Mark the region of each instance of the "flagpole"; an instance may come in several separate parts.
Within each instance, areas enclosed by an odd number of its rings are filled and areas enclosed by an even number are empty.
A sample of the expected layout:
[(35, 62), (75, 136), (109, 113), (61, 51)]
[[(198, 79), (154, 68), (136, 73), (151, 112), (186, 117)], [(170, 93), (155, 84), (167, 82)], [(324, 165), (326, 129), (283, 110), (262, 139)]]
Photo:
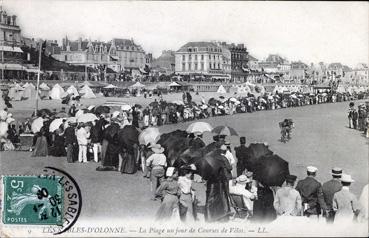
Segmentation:
[(37, 79), (36, 94), (36, 99), (35, 112), (35, 116), (37, 116), (38, 106), (39, 90), (40, 73), (41, 69), (41, 64), (42, 48), (42, 43), (40, 43), (39, 52), (39, 63), (38, 67), (39, 66)]

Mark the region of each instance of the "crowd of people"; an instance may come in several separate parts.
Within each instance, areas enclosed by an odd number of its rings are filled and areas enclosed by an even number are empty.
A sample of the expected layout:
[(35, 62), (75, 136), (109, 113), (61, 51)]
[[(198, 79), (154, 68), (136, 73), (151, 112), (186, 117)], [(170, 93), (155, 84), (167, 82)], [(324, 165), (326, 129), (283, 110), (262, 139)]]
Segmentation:
[(350, 102), (349, 107), (348, 116), (349, 124), (349, 128), (350, 128), (361, 131), (368, 139), (369, 137), (369, 129), (368, 131), (369, 123), (369, 104), (365, 105), (364, 103), (359, 104), (357, 110), (356, 110), (354, 106), (355, 106), (354, 102)]
[[(146, 178), (150, 178), (151, 184), (152, 200), (161, 200), (162, 202), (156, 216), (157, 220), (179, 219), (183, 221), (194, 221), (198, 219), (196, 192), (192, 185), (199, 168), (194, 164), (186, 164), (177, 168), (169, 163), (163, 146), (158, 143), (152, 143), (142, 147), (135, 141), (131, 147), (125, 147), (122, 151), (122, 144), (120, 144), (119, 131), (130, 126), (140, 130), (149, 127), (215, 116), (275, 109), (349, 100), (345, 95), (341, 96), (319, 93), (315, 95), (294, 94), (287, 97), (278, 93), (274, 96), (256, 97), (250, 94), (246, 97), (210, 99), (207, 103), (203, 100), (200, 104), (193, 103), (190, 92), (184, 92), (182, 102), (169, 103), (160, 98), (143, 109), (139, 104), (128, 109), (112, 112), (96, 113), (96, 118), (86, 122), (78, 122), (78, 115), (96, 112), (94, 107), (86, 107), (73, 103), (68, 111), (64, 107), (60, 112), (43, 113), (36, 115), (42, 122), (42, 126), (33, 137), (32, 156), (66, 156), (68, 163), (93, 161), (102, 165), (101, 170), (115, 170), (129, 174), (136, 173), (140, 167)], [(317, 167), (307, 166), (307, 177), (298, 181), (296, 187), (297, 176), (287, 174), (285, 178), (285, 185), (281, 187), (269, 186), (255, 179), (253, 170), (249, 162), (249, 153), (245, 137), (240, 137), (240, 146), (234, 148), (236, 157), (233, 156), (230, 143), (224, 135), (216, 135), (212, 143), (207, 145), (203, 142), (201, 133), (192, 133), (190, 147), (196, 149), (211, 148), (212, 154), (222, 165), (217, 174), (205, 180), (200, 178), (195, 181), (206, 182), (205, 220), (210, 222), (215, 221), (228, 221), (232, 215), (232, 194), (242, 196), (246, 215), (250, 220), (260, 222), (271, 222), (279, 216), (305, 216), (311, 219), (319, 219), (323, 217), (329, 222), (344, 220), (368, 220), (367, 202), (367, 184), (359, 200), (348, 190), (353, 180), (339, 168), (332, 169), (333, 179), (323, 184), (316, 180)], [(31, 120), (27, 120), (17, 129), (7, 110), (1, 112), (9, 125), (6, 138), (14, 144), (19, 144), (19, 134), (33, 132)], [(358, 107), (361, 114), (355, 112), (354, 105), (350, 103), (349, 122), (356, 129), (366, 129), (362, 119), (368, 117), (368, 109), (361, 105)], [(50, 132), (50, 125), (56, 119), (62, 119), (61, 123), (56, 130)]]

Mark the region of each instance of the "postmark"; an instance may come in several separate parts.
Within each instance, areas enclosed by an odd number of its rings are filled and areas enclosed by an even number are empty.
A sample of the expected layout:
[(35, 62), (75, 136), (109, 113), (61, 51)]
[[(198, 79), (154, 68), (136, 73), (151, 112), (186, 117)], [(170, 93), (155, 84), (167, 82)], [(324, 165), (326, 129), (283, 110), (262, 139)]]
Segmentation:
[(44, 179), (38, 176), (3, 176), (3, 183), (3, 223), (6, 224), (15, 224), (38, 225), (62, 225), (63, 220), (64, 200), (64, 192), (62, 186), (55, 181)]

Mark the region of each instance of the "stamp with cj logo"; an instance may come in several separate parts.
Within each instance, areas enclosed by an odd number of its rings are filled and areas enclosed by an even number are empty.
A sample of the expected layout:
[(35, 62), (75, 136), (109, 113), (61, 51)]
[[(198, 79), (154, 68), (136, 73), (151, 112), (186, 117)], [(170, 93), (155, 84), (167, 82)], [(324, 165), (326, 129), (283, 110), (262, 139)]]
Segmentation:
[(3, 180), (3, 214), (2, 218), (4, 224), (16, 224), (39, 225), (62, 225), (63, 221), (63, 212), (64, 204), (63, 189), (61, 185), (57, 180), (44, 179), (38, 176), (5, 176), (1, 179)]

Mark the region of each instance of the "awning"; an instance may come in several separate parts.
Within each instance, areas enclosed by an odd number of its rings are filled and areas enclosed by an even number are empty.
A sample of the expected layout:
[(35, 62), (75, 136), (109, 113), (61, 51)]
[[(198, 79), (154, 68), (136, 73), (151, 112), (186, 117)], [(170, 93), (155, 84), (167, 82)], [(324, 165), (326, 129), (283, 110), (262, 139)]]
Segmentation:
[(33, 73), (38, 73), (39, 70), (36, 68), (26, 68), (26, 70), (25, 68), (26, 72)]
[(23, 53), (23, 52), (20, 47), (4, 46), (0, 46), (0, 51), (4, 51), (13, 52)]
[(0, 64), (0, 69), (9, 70), (24, 70), (27, 69), (23, 66), (19, 64), (10, 64), (4, 63), (6, 64)]

